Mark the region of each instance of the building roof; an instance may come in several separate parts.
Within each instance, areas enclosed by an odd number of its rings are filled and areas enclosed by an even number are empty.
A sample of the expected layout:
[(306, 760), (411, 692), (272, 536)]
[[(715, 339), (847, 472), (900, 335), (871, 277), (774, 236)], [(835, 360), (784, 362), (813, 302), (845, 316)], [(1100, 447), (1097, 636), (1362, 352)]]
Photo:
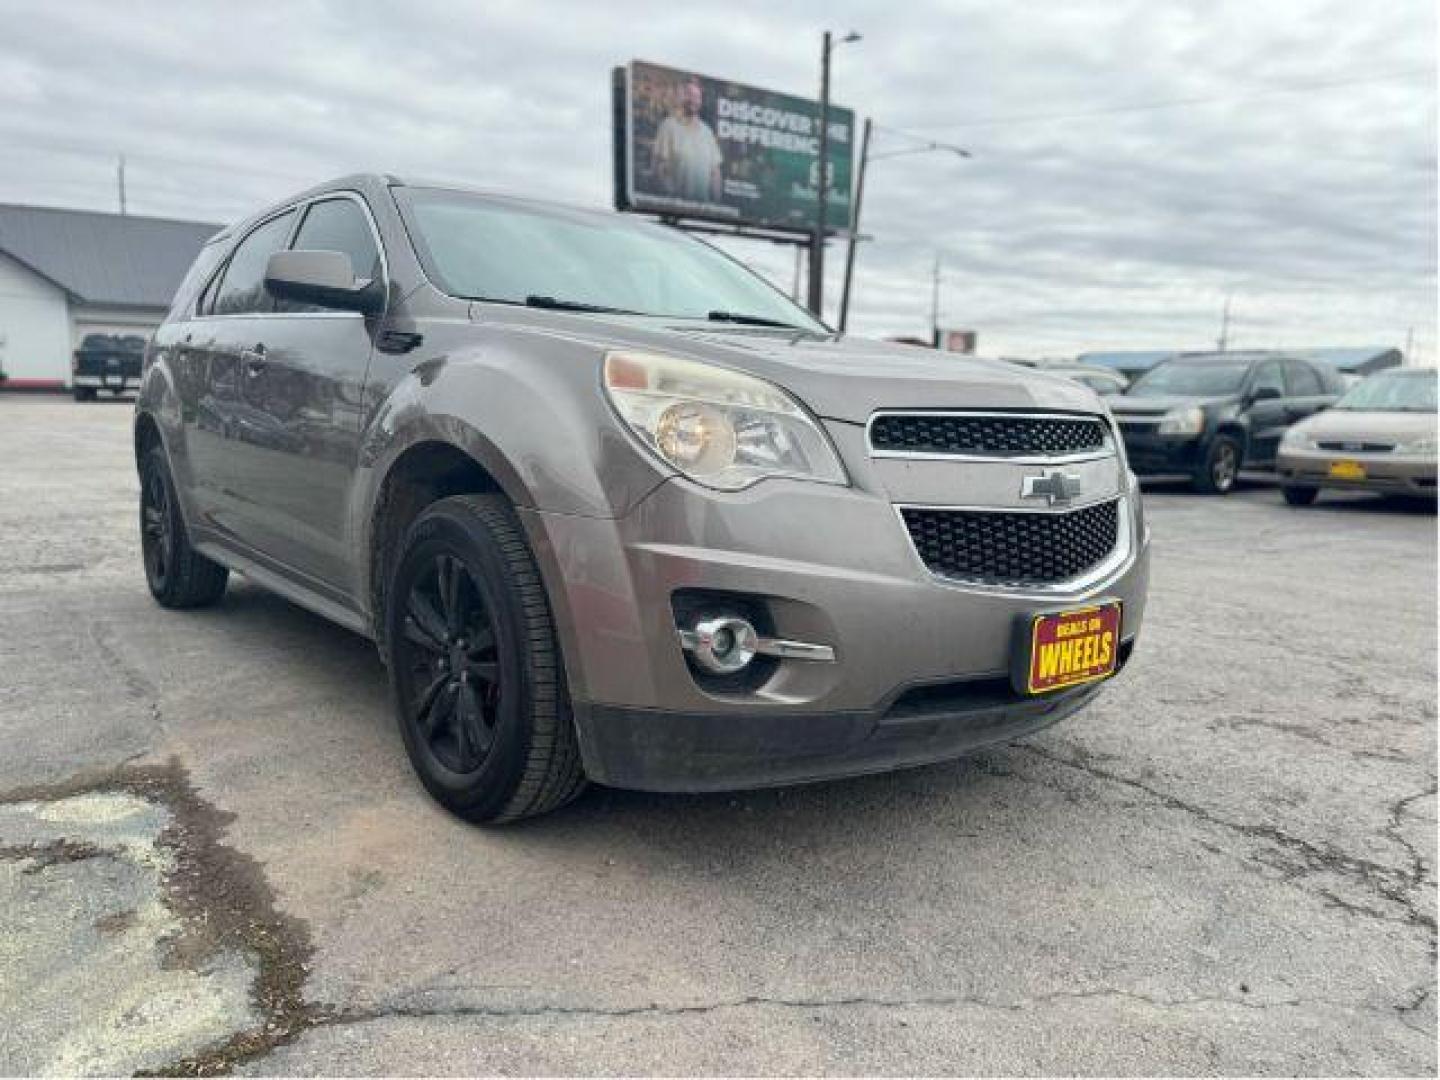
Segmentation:
[(101, 305), (167, 308), (174, 293), (203, 244), (220, 229), (213, 224), (79, 210), (0, 204), (0, 250), (81, 301)]

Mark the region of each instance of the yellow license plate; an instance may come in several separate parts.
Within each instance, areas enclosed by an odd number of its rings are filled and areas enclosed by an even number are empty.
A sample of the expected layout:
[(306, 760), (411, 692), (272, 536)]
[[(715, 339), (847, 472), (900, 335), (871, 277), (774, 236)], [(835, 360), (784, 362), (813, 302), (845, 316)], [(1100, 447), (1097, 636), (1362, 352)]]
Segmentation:
[(1347, 460), (1338, 460), (1331, 463), (1329, 467), (1329, 476), (1334, 479), (1349, 480), (1364, 480), (1367, 475), (1364, 465), (1359, 462)]
[(1066, 612), (1041, 614), (1033, 617), (1030, 628), (1026, 688), (1029, 694), (1042, 694), (1106, 678), (1114, 673), (1117, 665), (1121, 627), (1121, 608), (1119, 603), (1108, 603)]

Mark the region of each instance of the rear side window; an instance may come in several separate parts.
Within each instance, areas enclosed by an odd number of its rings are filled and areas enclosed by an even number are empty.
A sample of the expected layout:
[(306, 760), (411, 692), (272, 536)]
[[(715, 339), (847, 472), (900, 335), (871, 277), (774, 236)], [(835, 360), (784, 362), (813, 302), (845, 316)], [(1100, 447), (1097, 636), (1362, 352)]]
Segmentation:
[(1251, 386), (1252, 393), (1264, 387), (1273, 387), (1280, 396), (1285, 396), (1286, 390), (1279, 363), (1274, 361), (1266, 361), (1256, 367)]
[(269, 256), (284, 247), (294, 216), (293, 209), (267, 221), (248, 234), (235, 249), (219, 283), (218, 290), (208, 311), (214, 314), (235, 314), (270, 311), (269, 297), (264, 287), (264, 276)]
[(1290, 396), (1302, 397), (1319, 396), (1324, 392), (1321, 379), (1310, 365), (1300, 360), (1290, 360), (1285, 362), (1285, 374)]
[(1318, 365), (1316, 369), (1320, 376), (1326, 394), (1343, 394), (1348, 388), (1349, 384), (1342, 373), (1329, 365)]
[[(347, 197), (318, 201), (308, 208), (291, 246), (295, 250), (337, 251), (348, 255), (355, 277), (373, 280), (381, 275), (381, 260), (374, 236), (364, 209)], [(318, 311), (323, 309), (316, 306), (277, 299), (274, 309), (284, 312)]]

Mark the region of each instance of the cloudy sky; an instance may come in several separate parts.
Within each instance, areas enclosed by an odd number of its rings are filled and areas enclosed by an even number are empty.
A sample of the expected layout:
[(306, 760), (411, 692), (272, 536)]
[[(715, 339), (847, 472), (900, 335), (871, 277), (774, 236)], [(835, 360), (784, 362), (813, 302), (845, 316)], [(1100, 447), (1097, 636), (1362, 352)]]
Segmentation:
[[(942, 257), (942, 324), (977, 329), (987, 355), (1063, 355), (1098, 348), (1207, 347), (1217, 335), (1225, 295), (1233, 296), (1233, 346), (1403, 343), (1413, 328), (1416, 352), (1434, 362), (1436, 335), (1436, 24), (1430, 0), (1081, 0), (1034, 3), (922, 0), (894, 3), (681, 3), (431, 0), (274, 3), (0, 2), (0, 201), (114, 209), (116, 154), (127, 154), (131, 212), (224, 221), (331, 175), (360, 170), (396, 171), (604, 206), (610, 198), (609, 70), (635, 57), (808, 96), (817, 92), (819, 33), (826, 28), (865, 35), (836, 53), (835, 100), (875, 119), (877, 154), (916, 145), (912, 134), (964, 144), (975, 156), (909, 155), (876, 162), (870, 173), (852, 329), (875, 334), (926, 332), (933, 258)], [(789, 289), (793, 261), (785, 248), (744, 244), (739, 254)]]

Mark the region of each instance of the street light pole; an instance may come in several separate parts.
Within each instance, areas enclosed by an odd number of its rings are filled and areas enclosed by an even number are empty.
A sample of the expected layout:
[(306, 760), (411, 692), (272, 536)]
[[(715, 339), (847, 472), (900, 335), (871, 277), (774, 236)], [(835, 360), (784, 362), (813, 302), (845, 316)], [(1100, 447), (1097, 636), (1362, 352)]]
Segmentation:
[(872, 120), (868, 116), (864, 123), (858, 174), (856, 184), (855, 199), (850, 226), (838, 327), (843, 334), (847, 328), (851, 289), (858, 237), (859, 224), (862, 207), (872, 125)]
[(823, 33), (822, 48), (818, 152), (817, 211), (810, 251), (808, 290), (808, 308), (817, 318), (821, 317), (823, 304), (823, 269), (828, 187), (827, 183), (830, 69), (832, 46), (832, 34), (828, 30)]
[(921, 145), (873, 155), (868, 152), (872, 127), (872, 122), (868, 117), (865, 122), (850, 232), (844, 280), (842, 290), (839, 330), (843, 331), (847, 328), (848, 316), (860, 222), (864, 190), (869, 163), (887, 158), (942, 151), (964, 158), (972, 157), (968, 150), (952, 144), (928, 140)]

